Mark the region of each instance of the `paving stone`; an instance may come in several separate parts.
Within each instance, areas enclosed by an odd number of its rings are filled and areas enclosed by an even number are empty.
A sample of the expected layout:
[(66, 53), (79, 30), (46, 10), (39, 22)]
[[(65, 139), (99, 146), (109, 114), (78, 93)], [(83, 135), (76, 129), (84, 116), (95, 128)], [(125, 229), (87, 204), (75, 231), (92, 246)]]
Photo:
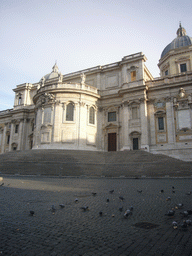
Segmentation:
[[(190, 209), (191, 205), (191, 197), (185, 195), (185, 191), (191, 191), (191, 179), (139, 179), (84, 178), (65, 178), (65, 179), (49, 177), (9, 176), (4, 176), (4, 181), (5, 185), (0, 190), (0, 204), (1, 208), (0, 219), (2, 228), (0, 231), (0, 251), (5, 255), (48, 255), (55, 253), (55, 255), (145, 255), (149, 256), (152, 255), (190, 255), (192, 249), (191, 245), (192, 237), (192, 227), (188, 227), (188, 231), (176, 230), (172, 229), (172, 221), (175, 220), (180, 223), (184, 220), (180, 214), (180, 210), (176, 210), (174, 218), (168, 218), (165, 214), (169, 209), (179, 202), (183, 202), (185, 209)], [(125, 219), (119, 209), (121, 205), (126, 209), (132, 205), (134, 206), (133, 215), (129, 218)], [(133, 226), (140, 222), (147, 222), (160, 225), (152, 229), (144, 229)], [(171, 194), (173, 184), (175, 186), (176, 194), (172, 198), (171, 202), (167, 203), (166, 198)], [(79, 207), (89, 205), (90, 211), (83, 212)], [(56, 208), (54, 214), (48, 209), (54, 204)], [(35, 216), (29, 216), (29, 212), (32, 208), (35, 212)], [(121, 202), (119, 199), (119, 195), (125, 196), (125, 201)], [(108, 214), (101, 217), (99, 215), (100, 210)], [(59, 204), (64, 203), (66, 207), (60, 210)], [(159, 193), (162, 187), (165, 191), (163, 195)], [(95, 197), (91, 196), (93, 191), (98, 192)], [(75, 197), (79, 198), (79, 203), (74, 203)], [(137, 189), (142, 189), (142, 194), (138, 194)], [(106, 198), (110, 198), (110, 202), (106, 205)], [(114, 192), (112, 195), (108, 192), (114, 188)], [(111, 217), (113, 213), (116, 217)]]

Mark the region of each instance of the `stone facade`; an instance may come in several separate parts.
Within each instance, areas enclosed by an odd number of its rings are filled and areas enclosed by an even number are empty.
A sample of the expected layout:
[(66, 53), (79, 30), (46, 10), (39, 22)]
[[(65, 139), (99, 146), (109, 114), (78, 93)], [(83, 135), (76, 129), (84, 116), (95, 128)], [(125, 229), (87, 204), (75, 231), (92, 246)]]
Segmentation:
[[(0, 112), (0, 153), (15, 150), (42, 149), (60, 149), (106, 151), (143, 150), (155, 153), (162, 153), (186, 160), (192, 160), (192, 113), (191, 109), (192, 101), (192, 45), (189, 36), (189, 42), (177, 47), (173, 44), (164, 50), (158, 65), (161, 73), (161, 77), (154, 79), (145, 65), (146, 57), (142, 52), (126, 56), (121, 61), (107, 65), (92, 68), (64, 75), (60, 73), (55, 63), (52, 72), (44, 76), (38, 83), (32, 84), (27, 83), (19, 85), (14, 89), (15, 95), (14, 108)], [(175, 41), (182, 40), (187, 38), (180, 24)]]

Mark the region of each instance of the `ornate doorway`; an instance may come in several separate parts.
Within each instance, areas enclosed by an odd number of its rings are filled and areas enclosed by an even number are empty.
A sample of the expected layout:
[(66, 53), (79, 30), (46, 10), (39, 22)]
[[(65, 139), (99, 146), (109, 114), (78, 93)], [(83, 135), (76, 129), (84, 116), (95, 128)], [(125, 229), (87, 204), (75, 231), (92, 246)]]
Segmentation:
[(108, 151), (116, 151), (116, 133), (108, 133)]

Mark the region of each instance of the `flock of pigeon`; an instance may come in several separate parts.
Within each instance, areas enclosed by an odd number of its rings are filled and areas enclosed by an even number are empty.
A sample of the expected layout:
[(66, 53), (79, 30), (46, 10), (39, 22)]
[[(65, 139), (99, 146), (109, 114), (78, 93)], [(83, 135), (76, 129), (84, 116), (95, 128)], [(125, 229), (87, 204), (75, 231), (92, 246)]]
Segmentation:
[[(184, 210), (184, 204), (182, 203), (178, 203), (168, 211), (165, 215), (166, 216), (173, 218), (174, 218), (175, 214), (177, 210), (183, 210), (183, 211), (180, 211), (179, 213), (181, 217), (181, 220), (179, 224), (175, 219), (172, 223), (172, 227), (175, 229), (177, 229), (179, 227), (184, 230), (187, 230), (188, 226), (191, 226), (192, 224), (192, 220), (190, 219), (189, 218), (190, 215), (192, 215), (192, 210)], [(191, 195), (192, 193), (191, 191), (187, 192), (186, 191), (186, 195)], [(172, 188), (172, 193), (175, 193), (175, 189), (173, 185)], [(171, 197), (167, 197), (166, 201), (171, 201)], [(161, 190), (161, 194), (162, 193), (165, 191)]]
[[(179, 224), (175, 219), (172, 223), (172, 227), (175, 229), (177, 229), (179, 227), (185, 230), (190, 226), (192, 226), (192, 220), (188, 218), (191, 214), (192, 216), (192, 209), (186, 210), (183, 210), (184, 209), (184, 204), (182, 203), (178, 203), (168, 211), (165, 215), (171, 218), (174, 218), (176, 211), (181, 210), (182, 210), (184, 211), (180, 211), (179, 214), (181, 216), (181, 220)], [(125, 210), (123, 215), (125, 219), (126, 218), (127, 218), (133, 214), (133, 206), (130, 206), (129, 208)], [(84, 212), (89, 210), (89, 207), (87, 206), (83, 206), (79, 208), (84, 211)], [(54, 213), (53, 214), (55, 213), (56, 209), (57, 208), (53, 205), (52, 205), (50, 210)], [(34, 216), (35, 212), (32, 210), (30, 210), (29, 214), (31, 215), (29, 216)], [(119, 197), (120, 201), (122, 201), (122, 203), (125, 199), (124, 197), (120, 196)], [(64, 204), (59, 204), (59, 206), (62, 210), (65, 206)], [(190, 191), (185, 193), (187, 194), (185, 195), (190, 196), (192, 193), (192, 191)], [(172, 186), (172, 193), (175, 193), (175, 188), (176, 187)], [(122, 205), (119, 209), (120, 212), (123, 212), (123, 207)], [(96, 196), (97, 194), (96, 192), (92, 192), (92, 196)], [(171, 201), (171, 197), (167, 197), (166, 200), (167, 201)], [(114, 190), (110, 190), (109, 193), (112, 194), (114, 193)], [(78, 203), (78, 198), (77, 198), (73, 201), (76, 203)], [(101, 212), (100, 210), (99, 215), (102, 216), (103, 214), (102, 210)], [(137, 190), (138, 193), (142, 193), (142, 190)], [(109, 198), (107, 198), (106, 200), (107, 204), (109, 202)], [(164, 190), (161, 190), (160, 193), (164, 193)], [(3, 182), (0, 186), (3, 186), (4, 184)], [(113, 217), (116, 215), (112, 214), (112, 218)]]
[[(179, 212), (179, 217), (180, 215), (181, 219), (180, 223), (174, 220), (172, 223), (172, 227), (175, 229), (179, 228), (186, 230), (190, 226), (192, 226), (192, 220), (188, 218), (191, 214), (192, 216), (192, 210), (184, 210)], [(184, 209), (184, 205), (183, 203), (179, 203), (172, 207), (166, 214), (165, 212), (165, 216), (167, 216), (170, 218), (174, 218), (176, 211)], [(125, 219), (132, 215), (133, 213), (133, 206), (130, 206), (129, 208), (125, 210), (123, 216)], [(89, 210), (89, 207), (87, 206), (83, 206), (79, 208), (84, 212)], [(50, 209), (49, 210), (53, 212), (53, 215), (55, 213), (56, 209), (55, 205), (52, 205)], [(126, 201), (125, 200), (125, 198), (121, 196), (119, 196), (119, 200), (122, 202)], [(59, 204), (59, 206), (62, 210), (65, 206), (64, 204)], [(119, 207), (119, 212), (123, 212), (123, 206)], [(30, 212), (31, 217), (32, 216), (36, 213), (32, 210)], [(79, 202), (78, 198), (75, 198), (74, 202), (77, 203)], [(167, 197), (166, 200), (167, 201), (171, 201), (171, 197)], [(102, 217), (103, 213), (101, 210), (98, 214)], [(172, 187), (172, 193), (175, 193), (175, 189), (176, 188)], [(96, 196), (97, 194), (98, 193), (92, 192), (92, 196)], [(111, 194), (115, 193), (114, 192), (114, 190), (112, 190), (108, 192)], [(187, 192), (186, 195), (190, 195), (192, 194), (191, 190), (190, 192)], [(142, 190), (137, 190), (138, 193), (142, 193)], [(107, 198), (106, 200), (107, 204), (109, 202), (109, 198)], [(161, 190), (160, 193), (164, 193), (164, 190)], [(113, 217), (116, 215), (112, 214), (112, 218)]]

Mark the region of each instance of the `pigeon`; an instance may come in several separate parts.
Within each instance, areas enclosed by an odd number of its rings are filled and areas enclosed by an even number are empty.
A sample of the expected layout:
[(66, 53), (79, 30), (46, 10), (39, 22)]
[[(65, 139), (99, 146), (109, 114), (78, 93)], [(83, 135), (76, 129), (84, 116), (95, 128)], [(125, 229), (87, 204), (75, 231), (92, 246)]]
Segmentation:
[(99, 213), (99, 214), (101, 217), (103, 213), (102, 212), (101, 210)]
[(81, 209), (85, 211), (89, 210), (88, 206), (84, 206), (79, 209)]
[(175, 193), (175, 190), (172, 190), (172, 193)]
[(131, 215), (132, 215), (132, 211), (128, 210), (126, 210), (124, 214), (124, 218), (126, 218)]
[(78, 198), (76, 198), (75, 201), (76, 204), (78, 202)]
[(137, 190), (138, 193), (142, 193), (142, 190)]
[(109, 202), (109, 198), (108, 197), (106, 201)]
[(184, 216), (182, 217), (187, 217), (189, 215), (188, 212), (189, 211), (184, 211), (179, 213), (182, 215)]
[(187, 221), (183, 221), (182, 225), (181, 223), (181, 228), (186, 229), (187, 229), (187, 225), (188, 226), (186, 222)]
[(192, 215), (192, 210), (187, 210), (188, 214), (191, 215)]
[(51, 209), (54, 213), (56, 210), (56, 209), (54, 205), (52, 205)]
[(186, 191), (186, 195), (191, 195), (191, 191), (187, 192)]
[(173, 185), (172, 187), (173, 191), (175, 188)]
[(190, 226), (192, 225), (192, 220), (189, 219), (185, 221), (189, 227)]
[(33, 216), (35, 212), (31, 210), (30, 213), (31, 216)]
[(120, 196), (119, 195), (119, 199), (122, 201), (126, 200), (125, 199), (124, 197)]
[(180, 203), (176, 205), (175, 208), (176, 209), (181, 209), (183, 207), (183, 203)]
[(3, 186), (4, 184), (5, 183), (1, 183), (0, 186)]
[(114, 191), (115, 190), (111, 190), (108, 192), (112, 194)]
[(92, 195), (95, 196), (96, 196), (97, 193), (93, 192), (92, 191)]
[(63, 208), (66, 206), (63, 204), (59, 204), (60, 207)]
[(164, 215), (168, 216), (172, 216), (170, 217), (174, 216), (175, 212), (173, 209), (171, 210), (170, 210)]
[(133, 206), (130, 206), (129, 209), (131, 211), (133, 211)]
[(173, 228), (176, 229), (178, 228), (178, 225), (176, 221), (173, 221), (172, 224)]
[(167, 201), (171, 201), (171, 197), (167, 197), (166, 200)]
[(163, 189), (159, 192), (164, 193), (164, 190)]
[(123, 210), (123, 206), (119, 208), (119, 211), (122, 212)]

